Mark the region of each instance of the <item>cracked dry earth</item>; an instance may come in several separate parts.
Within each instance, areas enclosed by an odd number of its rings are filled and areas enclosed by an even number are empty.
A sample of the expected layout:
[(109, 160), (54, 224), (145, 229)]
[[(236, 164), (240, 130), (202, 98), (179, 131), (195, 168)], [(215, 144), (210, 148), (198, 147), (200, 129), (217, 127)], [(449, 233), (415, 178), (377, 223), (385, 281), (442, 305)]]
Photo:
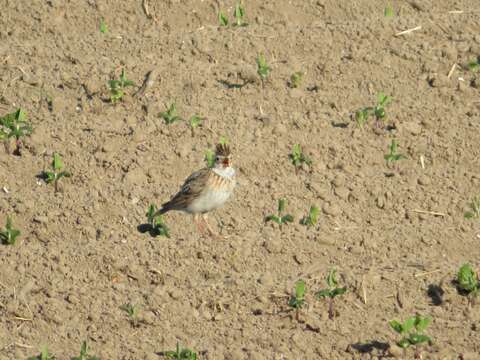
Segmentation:
[[(141, 1), (0, 0), (0, 111), (2, 115), (23, 107), (33, 128), (20, 157), (0, 152), (0, 226), (9, 214), (22, 233), (15, 246), (0, 246), (0, 359), (26, 359), (46, 344), (57, 359), (69, 359), (78, 354), (82, 340), (87, 340), (91, 353), (102, 359), (160, 359), (158, 352), (174, 349), (177, 342), (198, 352), (198, 359), (377, 359), (397, 338), (386, 322), (391, 319), (404, 319), (416, 312), (433, 317), (427, 331), (433, 342), (420, 348), (421, 359), (479, 359), (480, 308), (458, 293), (452, 281), (460, 264), (467, 261), (480, 271), (480, 221), (463, 218), (473, 197), (479, 194), (480, 73), (467, 70), (464, 64), (480, 55), (479, 1), (282, 0), (244, 1), (246, 26), (218, 27), (219, 8), (233, 21), (234, 1), (146, 0), (149, 18)], [(233, 199), (210, 218), (225, 238), (218, 241), (198, 234), (189, 215), (171, 212), (164, 217), (172, 237), (153, 237), (137, 232), (149, 204), (168, 200), (188, 174), (204, 165), (204, 153), (223, 135), (233, 149), (239, 184)], [(366, 125), (362, 131), (352, 119), (353, 111), (373, 104), (379, 91), (391, 96), (385, 127)], [(347, 286), (347, 292), (336, 299), (336, 316), (329, 320), (327, 301), (314, 298), (314, 292), (324, 287), (325, 273), (336, 267), (339, 284)], [(59, 194), (36, 176), (49, 166), (53, 151), (59, 152), (72, 177), (62, 179)], [(118, 76), (122, 68), (135, 84), (117, 104), (108, 103), (107, 81)], [(182, 119), (197, 113), (203, 118), (193, 137), (186, 120), (167, 125), (158, 115), (173, 100)], [(297, 322), (287, 304), (294, 282), (301, 277), (306, 283), (306, 303)], [(281, 197), (287, 200), (286, 210), (296, 221), (281, 227), (263, 221)], [(313, 162), (296, 173), (287, 155), (297, 142)], [(393, 137), (399, 142), (398, 152), (406, 156), (391, 170), (383, 159)], [(321, 209), (317, 225), (308, 228), (298, 223), (313, 203)], [(255, 57), (262, 52), (272, 70), (263, 84), (256, 73)], [(158, 74), (153, 84), (138, 96), (132, 96), (152, 69)], [(128, 303), (138, 305), (138, 319), (133, 323), (119, 306)], [(288, 87), (289, 76), (299, 70), (305, 74), (299, 88)], [(392, 352), (395, 356), (412, 360), (415, 351)], [(386, 3), (392, 6), (394, 16), (384, 17)], [(395, 37), (395, 33), (420, 26), (418, 30)], [(108, 28), (104, 34), (98, 30), (101, 17)]]

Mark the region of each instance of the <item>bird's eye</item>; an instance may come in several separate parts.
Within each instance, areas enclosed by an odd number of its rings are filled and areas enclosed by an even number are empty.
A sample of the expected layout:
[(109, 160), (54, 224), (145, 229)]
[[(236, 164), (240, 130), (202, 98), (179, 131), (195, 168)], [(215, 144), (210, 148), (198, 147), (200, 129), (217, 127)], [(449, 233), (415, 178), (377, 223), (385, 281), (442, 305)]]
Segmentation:
[(215, 160), (218, 161), (221, 159), (217, 156)]

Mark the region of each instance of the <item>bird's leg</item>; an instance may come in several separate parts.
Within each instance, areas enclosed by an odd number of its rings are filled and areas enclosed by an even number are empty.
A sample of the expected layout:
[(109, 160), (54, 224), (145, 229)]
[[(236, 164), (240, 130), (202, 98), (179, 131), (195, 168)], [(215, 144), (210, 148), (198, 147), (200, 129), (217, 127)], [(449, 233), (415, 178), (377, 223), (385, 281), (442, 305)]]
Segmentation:
[(195, 223), (197, 227), (201, 234), (205, 232), (205, 228), (204, 226), (199, 220), (200, 215), (198, 214), (194, 214), (193, 217)]
[(220, 237), (219, 234), (218, 234), (214, 231), (210, 225), (207, 220), (207, 213), (203, 213), (205, 214), (202, 214), (202, 217), (209, 233), (211, 236), (216, 238)]

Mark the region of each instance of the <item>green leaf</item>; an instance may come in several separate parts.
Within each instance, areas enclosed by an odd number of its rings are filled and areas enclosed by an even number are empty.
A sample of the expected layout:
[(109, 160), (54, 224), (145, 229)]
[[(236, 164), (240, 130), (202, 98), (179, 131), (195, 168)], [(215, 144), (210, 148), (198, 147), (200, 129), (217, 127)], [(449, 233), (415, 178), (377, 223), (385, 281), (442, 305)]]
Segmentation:
[(303, 280), (301, 279), (299, 279), (295, 284), (295, 297), (298, 299), (303, 299), (305, 291), (305, 284)]
[(464, 214), (464, 217), (467, 219), (471, 219), (475, 217), (475, 214), (474, 213), (470, 211), (466, 211)]
[(470, 71), (474, 71), (480, 68), (480, 60), (476, 59), (477, 60), (473, 60), (468, 63), (467, 66)]
[(408, 338), (402, 338), (401, 340), (397, 342), (397, 345), (400, 347), (405, 349), (406, 348), (410, 346), (410, 342)]
[(333, 297), (337, 297), (335, 296), (341, 295), (345, 293), (347, 289), (346, 287), (343, 287), (339, 288), (335, 288), (332, 290), (331, 291), (331, 296)]
[(148, 223), (153, 225), (153, 216), (155, 212), (155, 206), (154, 204), (150, 204), (147, 210), (146, 215)]
[(205, 152), (205, 156), (204, 158), (206, 162), (208, 167), (213, 167), (215, 163), (215, 154), (211, 149), (207, 149)]
[(315, 296), (319, 298), (322, 297), (331, 297), (331, 293), (329, 289), (324, 289), (317, 291), (315, 294)]
[(407, 318), (403, 323), (402, 326), (404, 332), (409, 332), (414, 326), (416, 322), (416, 316), (412, 316), (414, 317)]
[(271, 214), (273, 215), (270, 215), (266, 216), (265, 220), (266, 222), (271, 221), (273, 221), (277, 223), (277, 224), (281, 224), (281, 220), (278, 216)]
[(300, 71), (293, 73), (290, 78), (290, 86), (293, 88), (298, 88), (298, 87), (303, 79), (304, 73)]
[(457, 274), (457, 278), (458, 288), (469, 293), (474, 291), (479, 287), (477, 277), (472, 267), (469, 263), (464, 263), (459, 269)]
[(411, 343), (409, 344), (416, 345), (425, 342), (427, 342), (431, 340), (430, 337), (429, 337), (425, 335), (416, 333), (413, 333), (409, 335), (408, 340)]
[(286, 200), (284, 199), (279, 199), (278, 202), (278, 213), (280, 214), (284, 211)]
[(387, 17), (391, 17), (395, 14), (393, 14), (393, 9), (388, 5), (387, 5), (384, 10), (384, 16)]
[(331, 269), (328, 273), (326, 279), (326, 281), (329, 287), (332, 288), (336, 287), (337, 285), (336, 275), (336, 271), (335, 269)]
[(287, 214), (283, 216), (282, 216), (280, 220), (281, 220), (281, 223), (292, 222), (294, 221), (294, 219), (292, 215), (288, 214)]
[(270, 67), (267, 65), (266, 60), (263, 54), (259, 53), (261, 54), (258, 54), (256, 59), (257, 67), (257, 72), (259, 76), (263, 79), (264, 79), (267, 77), (270, 70)]
[(53, 154), (52, 168), (56, 171), (61, 169), (63, 165), (59, 154), (55, 152)]
[(201, 119), (199, 115), (195, 114), (191, 116), (189, 120), (189, 124), (192, 129), (197, 127), (199, 124)]
[(237, 3), (234, 10), (234, 16), (236, 20), (236, 25), (238, 26), (242, 26), (242, 20), (244, 16), (244, 10), (240, 3), (238, 1)]
[(427, 327), (431, 320), (432, 319), (428, 316), (423, 317), (419, 315), (416, 315), (415, 320), (415, 329), (419, 332), (421, 332)]
[(106, 33), (107, 31), (107, 26), (105, 22), (103, 16), (101, 19), (100, 17), (99, 26), (99, 31), (102, 33)]
[(395, 320), (390, 320), (388, 323), (393, 330), (400, 334), (402, 334), (404, 331), (403, 326), (399, 321)]
[(228, 24), (228, 20), (227, 18), (222, 11), (219, 11), (218, 14), (218, 20), (221, 26), (227, 26)]

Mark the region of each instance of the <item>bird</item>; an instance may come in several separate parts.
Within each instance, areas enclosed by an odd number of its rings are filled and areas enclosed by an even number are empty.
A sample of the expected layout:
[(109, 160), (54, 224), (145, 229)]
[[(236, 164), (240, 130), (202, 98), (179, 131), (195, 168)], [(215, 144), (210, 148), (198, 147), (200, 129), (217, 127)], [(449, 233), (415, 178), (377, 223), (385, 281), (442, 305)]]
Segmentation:
[(214, 163), (212, 167), (206, 167), (194, 172), (187, 177), (180, 189), (169, 201), (162, 204), (160, 209), (156, 212), (154, 216), (163, 214), (169, 211), (175, 210), (193, 214), (194, 221), (201, 233), (205, 230), (200, 221), (200, 216), (205, 225), (210, 236), (216, 237), (220, 236), (214, 232), (207, 219), (207, 213), (224, 205), (233, 193), (236, 183), (235, 170), (231, 165), (230, 149), (228, 145), (224, 144), (217, 144), (216, 147)]

